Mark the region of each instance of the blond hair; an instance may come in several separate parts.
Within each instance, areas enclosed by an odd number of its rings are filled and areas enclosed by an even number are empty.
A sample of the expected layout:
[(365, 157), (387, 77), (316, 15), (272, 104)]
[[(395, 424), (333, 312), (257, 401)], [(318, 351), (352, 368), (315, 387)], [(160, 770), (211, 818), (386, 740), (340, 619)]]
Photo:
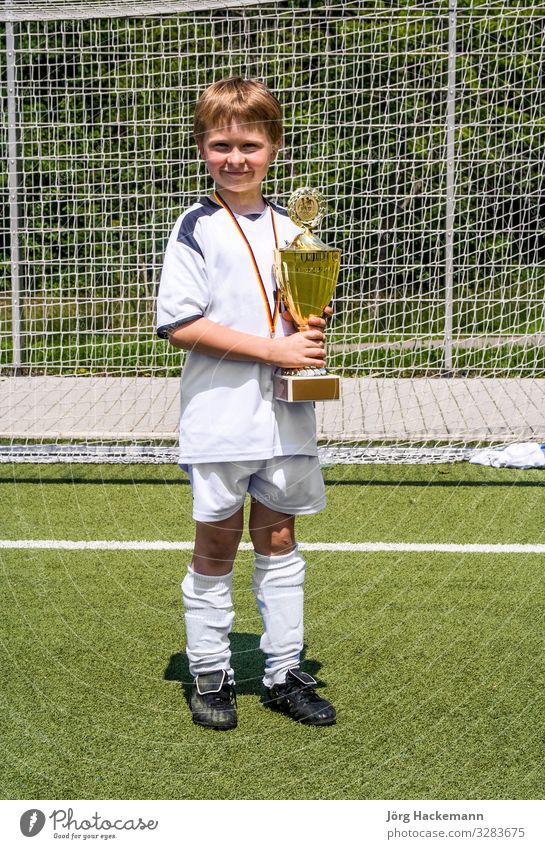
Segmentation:
[(279, 144), (282, 138), (283, 126), (282, 108), (278, 100), (264, 83), (256, 79), (246, 79), (236, 76), (217, 81), (209, 86), (203, 93), (197, 103), (194, 116), (194, 137), (199, 146), (208, 130), (228, 128), (232, 123), (244, 124), (251, 126), (261, 125), (272, 144)]

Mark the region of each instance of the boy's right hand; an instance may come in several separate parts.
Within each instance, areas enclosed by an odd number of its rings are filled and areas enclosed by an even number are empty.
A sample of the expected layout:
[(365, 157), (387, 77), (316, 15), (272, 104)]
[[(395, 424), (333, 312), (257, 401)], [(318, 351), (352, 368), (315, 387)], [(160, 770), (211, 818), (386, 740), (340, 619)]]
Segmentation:
[(271, 364), (281, 368), (321, 368), (325, 366), (325, 334), (317, 327), (309, 327), (285, 337), (276, 337), (271, 340), (271, 349), (272, 355)]

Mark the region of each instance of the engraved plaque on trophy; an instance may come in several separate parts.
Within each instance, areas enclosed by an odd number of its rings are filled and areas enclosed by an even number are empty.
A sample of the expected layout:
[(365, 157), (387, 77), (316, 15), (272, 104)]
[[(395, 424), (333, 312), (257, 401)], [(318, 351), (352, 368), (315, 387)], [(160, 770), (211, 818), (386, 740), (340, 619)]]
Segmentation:
[[(292, 221), (305, 230), (295, 238), (289, 246), (274, 251), (275, 276), (285, 305), (289, 311), (299, 331), (307, 326), (310, 314), (321, 317), (325, 308), (331, 301), (338, 277), (340, 265), (340, 250), (326, 245), (311, 230), (319, 225), (325, 212), (326, 204), (324, 196), (311, 188), (302, 188), (293, 193), (288, 204), (288, 213)], [(329, 374), (326, 369), (283, 369), (276, 373), (274, 380), (275, 398), (286, 401), (301, 401), (334, 400), (340, 398), (340, 380), (338, 376)]]

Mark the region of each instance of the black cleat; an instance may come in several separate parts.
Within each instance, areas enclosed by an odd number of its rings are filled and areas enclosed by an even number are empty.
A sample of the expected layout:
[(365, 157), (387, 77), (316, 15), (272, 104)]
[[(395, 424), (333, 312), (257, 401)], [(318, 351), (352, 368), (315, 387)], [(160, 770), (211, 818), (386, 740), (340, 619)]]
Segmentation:
[(297, 667), (288, 670), (284, 684), (275, 685), (267, 691), (270, 699), (266, 704), (272, 708), (288, 715), (302, 724), (322, 726), (335, 724), (336, 720), (336, 712), (332, 704), (318, 695), (315, 690), (317, 682), (314, 678)]
[(230, 684), (227, 678), (227, 674), (223, 669), (213, 672), (200, 675), (195, 678), (190, 700), (190, 707), (192, 712), (193, 722), (199, 725), (217, 730), (230, 730), (237, 726), (236, 698), (234, 685)]

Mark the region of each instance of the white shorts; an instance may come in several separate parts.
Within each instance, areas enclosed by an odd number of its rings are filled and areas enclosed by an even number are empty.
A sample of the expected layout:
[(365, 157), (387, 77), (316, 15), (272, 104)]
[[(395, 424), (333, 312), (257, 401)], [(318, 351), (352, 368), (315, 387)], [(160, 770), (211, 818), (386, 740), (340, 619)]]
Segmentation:
[(193, 519), (202, 522), (217, 522), (234, 515), (243, 505), (247, 493), (272, 510), (290, 515), (314, 514), (326, 506), (325, 488), (318, 458), (314, 456), (297, 455), (276, 457), (268, 460), (193, 464), (181, 467), (188, 472), (191, 483), (193, 500)]

